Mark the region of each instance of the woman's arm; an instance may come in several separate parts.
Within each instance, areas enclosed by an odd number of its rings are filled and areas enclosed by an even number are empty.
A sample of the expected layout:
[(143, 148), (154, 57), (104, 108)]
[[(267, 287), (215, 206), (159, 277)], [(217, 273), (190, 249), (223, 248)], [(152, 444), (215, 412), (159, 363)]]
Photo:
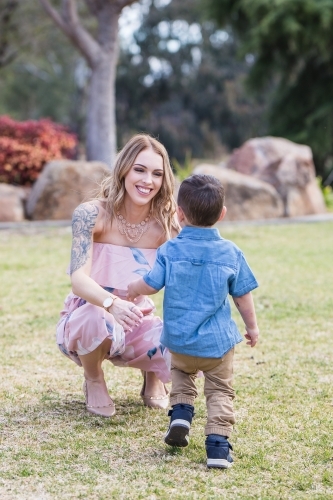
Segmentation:
[[(75, 209), (72, 219), (72, 243), (70, 273), (73, 293), (84, 299), (88, 302), (97, 306), (103, 307), (103, 303), (105, 299), (112, 295), (95, 282), (90, 276), (92, 263), (93, 241), (94, 233), (100, 228), (103, 223), (101, 217), (99, 204), (90, 202), (81, 204)], [(142, 318), (142, 313), (137, 307), (133, 309), (133, 304), (117, 298), (108, 310), (126, 330), (133, 326)]]
[(103, 302), (110, 294), (97, 284), (90, 276), (92, 261), (93, 235), (96, 229), (96, 223), (99, 216), (99, 206), (92, 203), (83, 203), (74, 210), (72, 218), (72, 242), (70, 272), (73, 293), (81, 297), (94, 305), (102, 306)]

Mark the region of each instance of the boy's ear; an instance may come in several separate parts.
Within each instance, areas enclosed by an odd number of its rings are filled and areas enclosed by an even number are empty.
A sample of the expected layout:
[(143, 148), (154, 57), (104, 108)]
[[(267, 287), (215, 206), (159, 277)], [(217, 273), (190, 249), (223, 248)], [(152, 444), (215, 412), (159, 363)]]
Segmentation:
[(220, 216), (218, 220), (218, 222), (222, 221), (224, 218), (226, 214), (227, 210), (226, 206), (223, 206), (223, 208)]
[(177, 206), (177, 216), (180, 224), (181, 223), (185, 220), (185, 215), (181, 207), (179, 206)]

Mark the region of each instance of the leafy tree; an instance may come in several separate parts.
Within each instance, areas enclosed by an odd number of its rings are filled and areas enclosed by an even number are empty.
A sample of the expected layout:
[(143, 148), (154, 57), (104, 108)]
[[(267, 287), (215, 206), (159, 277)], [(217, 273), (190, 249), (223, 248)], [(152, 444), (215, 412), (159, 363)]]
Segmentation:
[(0, 74), (0, 114), (7, 114), (19, 120), (30, 119), (38, 119), (42, 117), (48, 117), (58, 122), (64, 123), (77, 132), (77, 113), (73, 104), (77, 91), (73, 68), (75, 68), (78, 59), (73, 52), (69, 51), (65, 44), (60, 44), (53, 49), (52, 45), (57, 37), (47, 46), (43, 58), (38, 54), (30, 54), (27, 58), (23, 53), (19, 53), (12, 64), (3, 68)]
[(0, 0), (0, 68), (10, 63), (14, 58), (16, 53), (11, 44), (12, 33), (15, 28), (15, 23), (13, 19), (15, 11), (18, 7), (18, 0)]
[(262, 105), (257, 105), (244, 97), (242, 82), (248, 71), (248, 65), (236, 60), (237, 44), (230, 30), (222, 31), (212, 22), (202, 22), (200, 4), (198, 0), (175, 0), (162, 7), (158, 1), (152, 3), (139, 28), (134, 34), (134, 41), (121, 53), (117, 77), (117, 118), (119, 141), (124, 140), (135, 131), (147, 131), (158, 136), (166, 146), (171, 156), (183, 161), (189, 153), (194, 157), (221, 157), (228, 149), (236, 147), (252, 135), (260, 132)]
[(307, 143), (312, 147), (319, 173), (327, 172), (332, 167), (333, 145), (333, 0), (250, 0), (201, 0), (211, 18), (215, 19), (221, 26), (231, 25), (242, 42), (240, 53), (243, 58), (247, 53), (253, 56), (253, 62), (248, 81), (249, 87), (258, 91), (273, 83), (275, 88), (269, 112), (270, 130), (271, 134), (284, 136), (297, 142)]
[[(220, 158), (227, 149), (236, 147), (249, 137), (263, 132), (265, 125), (261, 117), (263, 107), (244, 97), (243, 81), (248, 72), (248, 64), (235, 60), (238, 44), (230, 30), (220, 30), (213, 22), (202, 22), (199, 0), (166, 1), (155, 0), (144, 4), (146, 11), (141, 26), (135, 34), (133, 42), (121, 45), (120, 59), (117, 66), (116, 101), (118, 142), (121, 146), (134, 132), (143, 131), (156, 135), (166, 144), (171, 156), (182, 162), (190, 155), (196, 157)], [(52, 21), (35, 2), (21, 2), (12, 17), (17, 30), (12, 30), (11, 44), (17, 53), (16, 60), (0, 70), (0, 114), (9, 114), (18, 120), (37, 119), (47, 116), (55, 121), (68, 125), (83, 141), (85, 133), (86, 99), (90, 70), (82, 56), (76, 51), (68, 38), (59, 30), (54, 29)], [(97, 23), (83, 1), (78, 2), (79, 15), (84, 29), (97, 33)], [(24, 33), (24, 43), (21, 43), (20, 33)], [(54, 0), (54, 6), (61, 4)]]
[[(7, 19), (7, 36), (5, 37), (4, 25), (0, 25), (0, 47), (2, 39), (6, 39), (6, 52), (12, 57), (6, 57), (6, 63), (0, 65), (0, 114), (9, 115), (18, 120), (32, 119), (37, 120), (43, 117), (48, 117), (55, 121), (67, 125), (82, 139), (83, 135), (85, 110), (84, 91), (89, 75), (89, 70), (84, 63), (83, 59), (74, 49), (70, 43), (59, 31), (55, 29), (52, 21), (43, 11), (37, 2), (28, 2), (20, 1)], [(0, 0), (0, 22), (6, 11), (5, 3), (13, 0)]]
[[(115, 87), (116, 68), (118, 53), (118, 22), (120, 14), (125, 6), (133, 4), (135, 0), (71, 0), (62, 0), (61, 10), (57, 9), (49, 0), (40, 0), (40, 2), (55, 23), (70, 40), (83, 56), (91, 70), (91, 76), (89, 88), (86, 132), (87, 136), (86, 149), (88, 159), (104, 161), (111, 167), (116, 149), (115, 98), (114, 85)], [(91, 19), (97, 23), (95, 29), (89, 29), (89, 25), (83, 23), (78, 8), (85, 8)]]

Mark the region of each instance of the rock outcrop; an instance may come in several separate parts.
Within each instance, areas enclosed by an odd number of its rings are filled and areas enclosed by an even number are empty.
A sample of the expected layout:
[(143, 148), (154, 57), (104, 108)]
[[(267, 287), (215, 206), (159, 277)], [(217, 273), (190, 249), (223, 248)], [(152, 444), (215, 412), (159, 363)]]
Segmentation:
[(57, 160), (47, 164), (33, 187), (27, 203), (27, 216), (33, 220), (64, 220), (71, 219), (73, 211), (77, 205), (90, 199), (95, 194), (99, 184), (103, 178), (109, 171), (105, 164), (97, 162), (73, 161), (69, 160)]
[(311, 149), (307, 146), (294, 143), (286, 139), (275, 137), (263, 137), (251, 139), (244, 143), (241, 148), (234, 151), (227, 163), (227, 168), (249, 176), (257, 178), (270, 184), (277, 190), (283, 201), (285, 216), (294, 216), (325, 213), (326, 209), (323, 197), (316, 180), (315, 171)]
[(202, 174), (213, 175), (221, 181), (225, 189), (226, 199), (225, 204), (227, 208), (227, 212), (225, 220), (248, 220), (272, 218), (277, 218), (283, 216), (283, 205), (282, 200), (274, 187), (265, 182), (250, 176), (246, 175), (218, 166), (206, 164), (201, 164), (196, 167), (193, 172), (195, 174)]
[(23, 221), (25, 217), (24, 212), (24, 203), (26, 199), (27, 190), (25, 188), (13, 186), (5, 183), (0, 183), (0, 222), (18, 222)]

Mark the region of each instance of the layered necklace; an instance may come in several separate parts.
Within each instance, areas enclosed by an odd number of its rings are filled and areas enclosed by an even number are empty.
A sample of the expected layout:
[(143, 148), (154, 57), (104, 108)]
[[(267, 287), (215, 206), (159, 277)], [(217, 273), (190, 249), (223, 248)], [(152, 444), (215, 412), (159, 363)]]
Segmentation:
[(149, 213), (147, 217), (141, 222), (138, 224), (132, 224), (126, 221), (126, 219), (118, 212), (116, 215), (117, 224), (119, 232), (127, 238), (130, 242), (135, 243), (139, 241), (143, 234), (147, 232), (150, 226), (151, 213)]

